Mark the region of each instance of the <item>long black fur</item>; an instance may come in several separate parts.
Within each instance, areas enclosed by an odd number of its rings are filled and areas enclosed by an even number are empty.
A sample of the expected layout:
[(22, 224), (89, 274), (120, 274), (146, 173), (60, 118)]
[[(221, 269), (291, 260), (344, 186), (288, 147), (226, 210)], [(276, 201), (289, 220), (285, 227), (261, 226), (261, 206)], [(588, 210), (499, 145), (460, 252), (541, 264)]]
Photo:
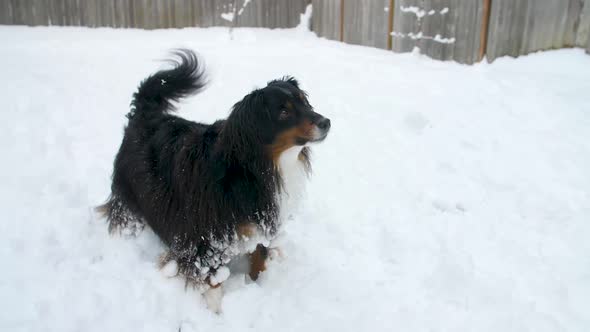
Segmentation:
[[(195, 281), (203, 281), (231, 258), (218, 243), (231, 243), (236, 237), (236, 227), (243, 223), (254, 223), (270, 234), (275, 233), (278, 214), (276, 195), (281, 183), (280, 176), (265, 148), (277, 133), (263, 128), (273, 128), (271, 114), (265, 110), (268, 106), (263, 97), (264, 91), (256, 90), (235, 105), (228, 118), (208, 125), (188, 121), (171, 114), (174, 101), (198, 92), (206, 85), (203, 69), (194, 53), (188, 50), (179, 50), (174, 53), (177, 59), (172, 69), (158, 72), (144, 80), (133, 97), (131, 112), (127, 116), (129, 120), (120, 149), (115, 159), (111, 195), (102, 208), (108, 219), (110, 232), (128, 227), (133, 223), (147, 223), (170, 249), (165, 260), (176, 260), (182, 274)], [(295, 79), (288, 78), (268, 83), (278, 88), (299, 91)]]

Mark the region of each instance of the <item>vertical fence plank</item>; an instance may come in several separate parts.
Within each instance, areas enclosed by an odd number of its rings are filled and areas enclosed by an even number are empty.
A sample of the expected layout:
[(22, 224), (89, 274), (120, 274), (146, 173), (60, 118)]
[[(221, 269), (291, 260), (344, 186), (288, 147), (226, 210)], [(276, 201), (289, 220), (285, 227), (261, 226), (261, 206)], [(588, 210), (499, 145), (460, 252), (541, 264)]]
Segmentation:
[[(251, 1), (247, 3), (243, 0), (235, 2), (236, 7), (232, 9), (228, 9), (228, 13), (230, 11), (236, 12), (232, 22), (235, 26), (246, 27), (252, 27), (259, 26), (264, 23), (269, 27), (275, 27), (277, 26), (276, 22), (265, 21), (265, 17), (266, 16), (262, 15), (264, 8), (269, 5), (268, 1), (264, 0), (260, 1)], [(278, 7), (282, 5), (285, 1), (279, 0), (274, 4)]]
[(93, 26), (94, 16), (92, 12), (92, 1), (81, 1), (79, 5), (80, 5), (80, 16), (81, 24), (84, 26), (91, 27)]
[(371, 46), (385, 49), (387, 48), (389, 16), (389, 0), (356, 0), (354, 1), (344, 1), (343, 34), (342, 38), (344, 42), (361, 45)]
[(97, 27), (104, 27), (109, 25), (109, 12), (107, 6), (107, 4), (108, 0), (100, 0), (102, 1), (97, 1), (97, 11), (99, 14), (97, 20)]
[(18, 25), (24, 25), (24, 19), (22, 11), (22, 6), (23, 8), (24, 4), (22, 1), (15, 0), (11, 0), (12, 16), (13, 24)]
[(146, 11), (145, 21), (144, 21), (146, 30), (147, 29), (156, 29), (159, 25), (160, 24), (158, 14), (158, 1), (160, 0), (147, 0)]
[(155, 21), (157, 25), (153, 27), (154, 29), (163, 28), (167, 28), (171, 27), (170, 12), (170, 7), (171, 1), (167, 0), (155, 0), (154, 4), (154, 10), (153, 14), (156, 19)]
[[(449, 55), (449, 48), (443, 43), (437, 42), (433, 39), (438, 35), (442, 37), (447, 35), (443, 31), (447, 32), (454, 31), (453, 21), (449, 20), (450, 14), (440, 14), (444, 8), (448, 8), (449, 3), (445, 1), (441, 1), (423, 0), (419, 8), (425, 12), (423, 18), (411, 18), (416, 20), (414, 25), (416, 34), (422, 33), (422, 38), (418, 38), (414, 40), (409, 36), (401, 37), (412, 39), (412, 48), (416, 46), (424, 53), (435, 59), (446, 60)], [(415, 15), (410, 12), (409, 15)]]
[(197, 26), (202, 27), (209, 27), (214, 25), (215, 5), (215, 0), (194, 0), (193, 4), (195, 11), (195, 15)]
[(313, 0), (312, 4), (313, 8), (312, 23), (312, 29), (319, 37), (323, 37), (334, 40), (340, 40), (340, 10), (341, 0)]
[(129, 0), (113, 0), (113, 26), (121, 28), (130, 27), (129, 18), (130, 13), (129, 6)]
[(564, 26), (565, 26), (564, 33), (563, 45), (568, 47), (572, 47), (576, 45), (577, 32), (579, 25), (583, 7), (585, 2), (578, 0), (569, 0), (569, 5), (566, 12)]
[(9, 25), (13, 24), (12, 6), (10, 0), (0, 0), (0, 24), (5, 25)]
[(68, 0), (67, 6), (68, 10), (69, 21), (69, 25), (76, 26), (81, 26), (81, 13), (80, 6), (82, 1), (83, 3), (83, 0)]
[(99, 17), (100, 17), (97, 6), (97, 1), (95, 0), (87, 0), (86, 2), (85, 0), (86, 10), (85, 21), (86, 21), (89, 27), (95, 27), (99, 26)]
[(515, 57), (537, 51), (579, 45), (584, 40), (580, 40), (580, 28), (584, 31), (583, 12), (584, 3), (579, 0), (564, 0), (560, 1), (548, 0), (524, 0), (520, 1), (504, 0), (493, 0), (490, 19), (490, 27), (488, 35), (488, 45), (486, 54), (490, 62), (498, 57), (506, 55)]
[(130, 15), (132, 23), (132, 27), (139, 28), (144, 28), (144, 6), (145, 8), (144, 0), (130, 0), (130, 11), (131, 15)]
[(454, 40), (446, 45), (453, 49), (453, 55), (446, 59), (452, 59), (461, 63), (471, 64), (479, 61), (479, 56), (480, 40), (481, 36), (480, 32), (482, 28), (484, 3), (481, 1), (459, 0), (454, 0), (449, 13), (453, 19), (455, 26), (455, 34), (450, 34)]
[(144, 23), (144, 9), (145, 7), (144, 0), (131, 0), (132, 9), (131, 11), (133, 15), (133, 26), (136, 28), (145, 28)]
[[(228, 27), (237, 26), (237, 11), (244, 5), (244, 0), (217, 0), (216, 2), (215, 0), (211, 9), (211, 14), (203, 13), (205, 15), (211, 15), (213, 19), (212, 22), (212, 26), (223, 26)], [(230, 21), (229, 17), (233, 17)], [(253, 4), (250, 2), (249, 6)], [(254, 4), (255, 7), (258, 4)]]
[(140, 22), (141, 26), (139, 27), (146, 29), (152, 29), (155, 24), (154, 22), (153, 15), (153, 1), (156, 1), (154, 0), (142, 0), (137, 3), (143, 4), (141, 6), (143, 9), (142, 14), (142, 19), (144, 19)]
[(118, 14), (116, 13), (117, 5), (117, 0), (109, 0), (104, 2), (107, 7), (108, 19), (108, 23), (106, 26), (110, 27), (115, 28), (118, 26)]
[(62, 13), (63, 17), (63, 25), (65, 26), (69, 26), (73, 24), (71, 24), (72, 18), (70, 11), (71, 13), (71, 0), (63, 0), (61, 3), (60, 12)]
[(46, 2), (41, 0), (33, 0), (31, 3), (31, 9), (30, 7), (31, 13), (30, 21), (28, 24), (36, 26), (40, 26), (47, 25), (48, 23), (45, 6)]
[(590, 41), (590, 0), (585, 0), (583, 3), (583, 7), (581, 11), (576, 37), (576, 46), (585, 47)]
[(172, 0), (172, 8), (171, 15), (174, 19), (173, 22), (172, 27), (179, 28), (188, 27), (192, 25), (190, 21), (191, 10), (192, 10), (190, 6), (190, 2), (183, 0)]
[(392, 49), (396, 52), (408, 52), (418, 46), (421, 53), (440, 60), (454, 60), (461, 63), (471, 64), (479, 60), (480, 41), (483, 18), (483, 2), (470, 0), (401, 0), (396, 2), (394, 17), (393, 42)]
[(422, 1), (416, 0), (399, 0), (395, 1), (393, 25), (392, 40), (392, 50), (395, 52), (411, 52), (416, 45), (415, 40), (413, 36), (417, 36), (420, 31), (420, 22), (412, 11), (406, 11), (410, 8), (419, 8), (415, 5), (421, 4)]
[[(239, 1), (238, 6), (236, 10), (237, 17), (234, 18), (237, 26), (248, 27), (265, 25), (271, 27), (277, 27), (277, 22), (272, 22), (268, 19), (272, 19), (270, 15), (265, 15), (266, 6), (272, 5), (265, 0), (264, 3), (260, 1), (256, 2), (252, 2), (247, 3), (244, 1)], [(277, 1), (278, 6), (285, 6), (285, 1)]]

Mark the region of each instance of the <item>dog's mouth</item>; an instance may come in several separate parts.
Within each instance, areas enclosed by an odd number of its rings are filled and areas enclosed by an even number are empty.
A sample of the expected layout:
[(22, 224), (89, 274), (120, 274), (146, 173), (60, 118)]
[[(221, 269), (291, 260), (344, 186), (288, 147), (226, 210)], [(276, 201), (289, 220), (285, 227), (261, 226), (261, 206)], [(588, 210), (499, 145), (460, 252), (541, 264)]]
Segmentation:
[(316, 138), (315, 137), (308, 142), (310, 143), (319, 143), (325, 140), (328, 135), (329, 130), (325, 130), (327, 131), (322, 132), (320, 136)]
[(315, 126), (311, 136), (305, 137), (297, 137), (295, 141), (296, 145), (305, 145), (311, 143), (319, 143), (325, 140), (328, 135), (329, 131), (329, 128), (323, 130)]

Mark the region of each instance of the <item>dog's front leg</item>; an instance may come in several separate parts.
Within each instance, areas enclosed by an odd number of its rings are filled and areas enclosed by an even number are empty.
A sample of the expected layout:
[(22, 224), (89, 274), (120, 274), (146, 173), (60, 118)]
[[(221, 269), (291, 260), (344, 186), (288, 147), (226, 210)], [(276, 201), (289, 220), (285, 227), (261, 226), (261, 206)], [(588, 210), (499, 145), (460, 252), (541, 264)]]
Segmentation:
[(222, 310), (223, 288), (221, 283), (214, 286), (211, 286), (208, 290), (203, 293), (204, 298), (208, 309), (217, 314), (220, 314)]
[(254, 281), (258, 279), (260, 272), (265, 271), (266, 269), (266, 259), (268, 258), (269, 252), (268, 248), (261, 244), (258, 244), (254, 252), (249, 254), (250, 264), (250, 269), (249, 274), (251, 279)]

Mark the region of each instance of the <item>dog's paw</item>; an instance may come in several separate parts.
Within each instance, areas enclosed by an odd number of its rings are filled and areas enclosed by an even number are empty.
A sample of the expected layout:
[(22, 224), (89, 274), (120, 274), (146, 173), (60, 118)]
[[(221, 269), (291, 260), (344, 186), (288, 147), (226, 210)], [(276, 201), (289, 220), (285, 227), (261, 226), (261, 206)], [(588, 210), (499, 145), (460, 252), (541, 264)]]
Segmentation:
[(221, 314), (222, 310), (223, 288), (221, 286), (209, 288), (207, 291), (206, 290), (203, 294), (207, 307), (210, 310), (216, 314)]
[(229, 268), (224, 266), (218, 268), (214, 275), (210, 276), (209, 282), (211, 286), (215, 286), (223, 282), (228, 279), (231, 273)]
[(161, 271), (164, 276), (170, 278), (172, 278), (178, 275), (179, 270), (178, 263), (174, 260), (169, 260), (165, 265), (161, 267)]

